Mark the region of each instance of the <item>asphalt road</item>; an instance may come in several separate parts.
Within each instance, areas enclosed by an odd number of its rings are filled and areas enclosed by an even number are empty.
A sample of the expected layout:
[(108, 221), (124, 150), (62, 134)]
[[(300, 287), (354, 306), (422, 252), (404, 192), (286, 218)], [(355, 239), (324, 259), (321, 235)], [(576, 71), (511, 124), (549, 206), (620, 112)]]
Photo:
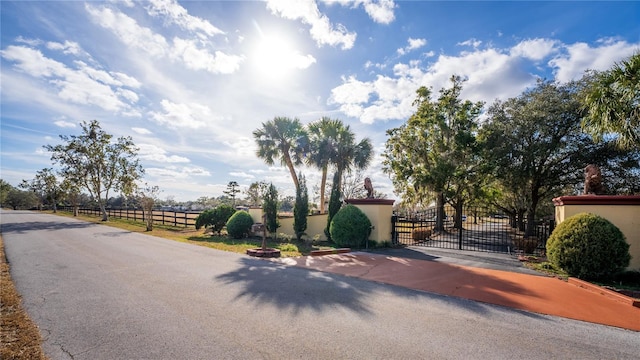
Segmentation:
[(21, 211), (0, 212), (1, 229), (12, 275), (28, 313), (40, 328), (44, 338), (44, 352), (53, 359), (478, 359), (636, 359), (640, 351), (640, 333), (626, 330), (531, 313), (277, 264), (267, 261), (50, 215)]

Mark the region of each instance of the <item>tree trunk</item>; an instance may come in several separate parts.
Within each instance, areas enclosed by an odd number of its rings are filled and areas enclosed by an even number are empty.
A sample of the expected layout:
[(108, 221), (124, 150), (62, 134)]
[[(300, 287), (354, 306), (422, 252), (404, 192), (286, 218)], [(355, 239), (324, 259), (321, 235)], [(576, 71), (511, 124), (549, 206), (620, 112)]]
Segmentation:
[(108, 215), (106, 209), (106, 205), (102, 203), (100, 203), (100, 209), (102, 213), (102, 217), (101, 221), (108, 221)]
[(532, 197), (532, 203), (531, 201), (530, 207), (527, 211), (527, 222), (525, 231), (524, 238), (527, 238), (534, 235), (535, 231), (535, 213), (537, 206), (538, 199), (536, 195)]
[(524, 214), (526, 210), (520, 209), (517, 212), (516, 217), (517, 215), (517, 229), (521, 231), (524, 231)]
[(328, 170), (326, 166), (322, 168), (322, 175), (320, 193), (320, 213), (323, 214), (325, 213), (325, 190), (326, 184), (327, 170)]
[(296, 191), (298, 190), (299, 186), (299, 182), (292, 162), (290, 157), (288, 153), (285, 153), (284, 156), (285, 162), (289, 170), (295, 186)]
[(462, 220), (463, 206), (464, 202), (462, 200), (458, 200), (455, 204), (455, 228), (458, 229), (462, 229)]
[(73, 207), (73, 216), (76, 217), (78, 216), (79, 212), (79, 206), (75, 205)]
[(436, 209), (437, 213), (436, 214), (436, 224), (434, 230), (441, 231), (445, 230), (444, 229), (444, 219), (445, 215), (444, 206), (444, 193), (442, 192), (438, 192), (437, 194)]

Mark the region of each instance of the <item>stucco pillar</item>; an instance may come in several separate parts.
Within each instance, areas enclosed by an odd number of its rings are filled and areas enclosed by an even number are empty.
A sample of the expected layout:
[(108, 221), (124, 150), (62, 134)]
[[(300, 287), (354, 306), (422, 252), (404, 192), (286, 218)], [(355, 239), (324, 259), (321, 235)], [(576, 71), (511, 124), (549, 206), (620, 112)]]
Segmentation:
[(346, 199), (345, 202), (355, 206), (361, 210), (369, 219), (373, 227), (369, 239), (378, 243), (391, 242), (391, 238), (392, 224), (391, 224), (394, 200), (384, 199)]
[(589, 195), (583, 195), (579, 196), (564, 196), (553, 199), (555, 207), (555, 219), (557, 224), (574, 215), (585, 212), (598, 215), (608, 220), (621, 230), (630, 246), (629, 251), (632, 257), (629, 265), (628, 270), (640, 270), (640, 196), (627, 196)]

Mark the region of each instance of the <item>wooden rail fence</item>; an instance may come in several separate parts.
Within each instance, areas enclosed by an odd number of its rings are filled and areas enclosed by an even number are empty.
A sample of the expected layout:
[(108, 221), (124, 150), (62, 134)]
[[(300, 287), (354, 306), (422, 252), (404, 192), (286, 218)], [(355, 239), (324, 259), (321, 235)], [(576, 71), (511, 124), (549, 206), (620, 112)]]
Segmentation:
[[(201, 212), (197, 211), (179, 211), (157, 210), (153, 210), (153, 220), (155, 224), (171, 225), (177, 227), (195, 227), (195, 221)], [(115, 209), (111, 208), (107, 210), (108, 217), (111, 217), (137, 221), (144, 221), (143, 213), (142, 209)], [(79, 213), (84, 214), (98, 216), (102, 215), (101, 210), (97, 208), (79, 208)], [(73, 212), (73, 207), (68, 206), (58, 207), (62, 211)]]

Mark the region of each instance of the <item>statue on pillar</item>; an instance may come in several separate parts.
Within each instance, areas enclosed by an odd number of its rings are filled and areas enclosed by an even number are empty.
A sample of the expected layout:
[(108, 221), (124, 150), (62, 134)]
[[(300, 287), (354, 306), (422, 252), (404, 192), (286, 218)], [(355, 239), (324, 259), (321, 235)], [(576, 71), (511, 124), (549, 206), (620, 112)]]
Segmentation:
[(585, 179), (583, 195), (601, 195), (605, 193), (604, 188), (602, 181), (602, 177), (600, 169), (595, 164), (590, 164), (584, 168), (584, 173)]
[(371, 199), (374, 198), (374, 192), (373, 187), (371, 181), (369, 177), (366, 177), (364, 181), (364, 187), (367, 191), (367, 199)]

